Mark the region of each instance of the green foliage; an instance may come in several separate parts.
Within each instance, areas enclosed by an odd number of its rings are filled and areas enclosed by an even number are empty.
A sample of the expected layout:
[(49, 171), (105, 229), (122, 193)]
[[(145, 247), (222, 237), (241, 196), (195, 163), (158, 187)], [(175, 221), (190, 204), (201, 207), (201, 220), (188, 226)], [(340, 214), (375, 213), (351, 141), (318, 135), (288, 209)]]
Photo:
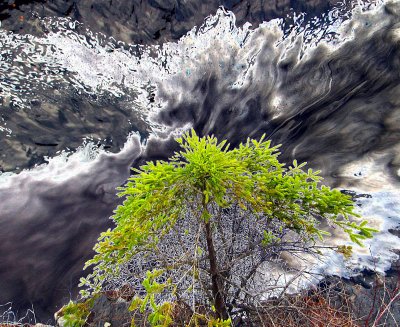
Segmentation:
[(93, 306), (96, 296), (90, 298), (83, 302), (78, 303), (71, 301), (66, 305), (62, 309), (60, 314), (64, 322), (64, 327), (80, 327), (84, 325), (90, 313), (90, 311)]
[[(167, 162), (162, 161), (150, 162), (138, 169), (134, 169), (135, 173), (120, 190), (119, 197), (125, 197), (123, 204), (116, 209), (113, 218), (116, 224), (115, 228), (102, 233), (95, 247), (96, 254), (93, 259), (87, 262), (86, 266), (94, 266), (94, 272), (80, 282), (92, 292), (98, 292), (109, 276), (118, 276), (120, 265), (129, 262), (135, 254), (145, 256), (151, 253), (158, 254), (158, 245), (175, 226), (189, 215), (195, 216), (200, 231), (205, 226), (219, 226), (215, 208), (228, 209), (237, 206), (243, 211), (256, 216), (261, 220), (279, 222), (281, 231), (286, 229), (297, 233), (304, 242), (312, 242), (330, 234), (319, 228), (321, 219), (344, 230), (353, 242), (361, 245), (362, 240), (371, 237), (376, 230), (367, 227), (365, 220), (359, 224), (350, 220), (351, 215), (357, 217), (353, 210), (353, 203), (350, 197), (337, 190), (321, 185), (319, 171), (303, 170), (306, 164), (294, 162), (288, 167), (278, 161), (278, 146), (272, 147), (270, 141), (262, 140), (250, 140), (234, 149), (230, 149), (226, 141), (218, 142), (215, 137), (210, 136), (199, 138), (193, 130), (177, 140), (182, 149)], [(171, 322), (170, 310), (173, 304), (157, 302), (157, 296), (171, 288), (171, 282), (157, 284), (157, 271), (151, 271), (142, 279), (146, 294), (144, 298), (137, 298), (132, 302), (131, 309), (143, 312), (149, 308), (152, 312), (148, 319), (152, 326), (168, 326)], [(261, 245), (267, 246), (280, 243), (279, 235), (271, 230), (264, 230), (264, 238)], [(197, 260), (203, 256), (203, 249), (196, 247), (192, 264), (193, 278), (198, 279)], [(213, 326), (229, 326), (227, 319), (207, 317)], [(170, 271), (176, 268), (177, 263), (170, 263), (163, 268)], [(209, 247), (205, 254), (211, 263), (213, 259)], [(221, 286), (222, 276), (218, 271), (219, 282), (212, 281)], [(184, 236), (189, 236), (186, 230), (180, 233)], [(89, 295), (86, 290), (82, 295)], [(192, 316), (196, 317), (195, 309)]]
[(264, 229), (264, 238), (262, 242), (262, 243), (263, 246), (267, 246), (274, 243), (279, 243), (281, 239), (277, 236), (271, 231), (265, 231)]
[(345, 259), (349, 259), (351, 257), (352, 253), (352, 246), (340, 245), (342, 246), (338, 246), (336, 251), (344, 256)]
[[(168, 280), (163, 283), (158, 283), (156, 279), (163, 275), (164, 271), (157, 269), (158, 270), (146, 271), (146, 278), (141, 282), (146, 292), (144, 299), (138, 296), (132, 299), (129, 310), (135, 312), (140, 312), (143, 317), (146, 312), (150, 312), (147, 319), (151, 326), (158, 327), (169, 327), (173, 322), (174, 303), (168, 302), (157, 303), (157, 296), (163, 293), (166, 289), (175, 290), (171, 280)], [(205, 315), (197, 315), (192, 317), (192, 319), (187, 326), (191, 326), (191, 321), (194, 327), (206, 324), (210, 327), (231, 327), (231, 319), (223, 320)], [(134, 318), (132, 320), (131, 327), (135, 327), (136, 325)]]
[[(196, 326), (200, 326), (217, 327), (231, 327), (232, 325), (232, 320), (229, 318), (225, 320), (222, 319), (203, 316), (197, 316), (193, 318), (193, 321), (193, 326), (198, 327)], [(188, 325), (188, 326), (192, 326), (192, 325)]]
[[(136, 297), (133, 299), (129, 308), (130, 311), (139, 311), (142, 315), (146, 310), (150, 310), (151, 312), (148, 317), (148, 320), (151, 326), (158, 327), (168, 327), (172, 322), (172, 314), (173, 304), (169, 302), (164, 302), (160, 304), (156, 304), (156, 295), (161, 294), (166, 288), (171, 287), (171, 281), (169, 280), (165, 283), (158, 283), (156, 279), (163, 274), (163, 270), (155, 270), (146, 272), (146, 277), (143, 281), (142, 284), (146, 292), (146, 296), (144, 298)], [(133, 318), (131, 327), (136, 327), (135, 322)]]

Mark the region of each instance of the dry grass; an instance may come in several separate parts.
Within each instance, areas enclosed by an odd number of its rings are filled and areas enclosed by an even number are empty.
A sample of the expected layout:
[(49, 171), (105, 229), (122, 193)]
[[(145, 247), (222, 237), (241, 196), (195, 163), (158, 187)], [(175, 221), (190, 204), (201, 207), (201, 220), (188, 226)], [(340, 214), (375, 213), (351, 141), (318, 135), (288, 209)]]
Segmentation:
[[(393, 309), (400, 305), (400, 276), (391, 279), (377, 276), (371, 289), (365, 289), (360, 286), (350, 286), (339, 279), (331, 279), (330, 283), (325, 284), (311, 291), (307, 291), (294, 295), (287, 295), (264, 302), (257, 308), (248, 308), (244, 306), (237, 308), (233, 321), (234, 327), (345, 327), (369, 327), (398, 326)], [(183, 302), (176, 302), (173, 311), (174, 327), (188, 326), (190, 320), (190, 326), (208, 326), (206, 320), (200, 317), (213, 315), (204, 309), (197, 312), (197, 325), (194, 321), (192, 309)], [(126, 285), (117, 291), (108, 291), (104, 293), (111, 303), (120, 299), (129, 302), (133, 296), (133, 290)], [(138, 326), (148, 326), (146, 313), (134, 316)], [(0, 327), (26, 327), (35, 325), (28, 324), (3, 321)], [(356, 303), (355, 297), (365, 299), (361, 304), (365, 308), (362, 313)], [(126, 317), (128, 322), (133, 313), (127, 312)], [(388, 323), (391, 318), (394, 323)], [(358, 294), (356, 289), (360, 289)], [(365, 307), (368, 303), (370, 307)], [(88, 326), (92, 326), (89, 322)]]
[[(233, 319), (233, 326), (254, 327), (353, 327), (361, 326), (360, 321), (356, 321), (352, 312), (352, 305), (348, 294), (338, 285), (330, 285), (329, 287), (319, 291), (307, 292), (295, 295), (285, 295), (281, 297), (283, 298), (270, 300), (262, 303), (262, 306), (256, 309), (243, 306), (236, 311), (236, 315)], [(191, 326), (208, 326), (206, 319), (201, 319), (201, 315), (208, 316), (213, 314), (205, 311), (198, 313), (198, 323), (195, 325), (191, 308), (184, 303), (176, 303), (173, 312), (174, 327)], [(138, 326), (148, 326), (143, 317), (136, 316), (136, 321)]]
[(264, 307), (259, 309), (257, 314), (251, 319), (252, 323), (248, 326), (256, 326), (255, 322), (264, 327), (296, 327), (300, 326), (319, 327), (354, 327), (359, 326), (353, 317), (349, 307), (343, 304), (339, 309), (332, 304), (322, 294), (314, 294), (312, 295), (299, 295), (285, 298), (278, 302), (266, 303)]

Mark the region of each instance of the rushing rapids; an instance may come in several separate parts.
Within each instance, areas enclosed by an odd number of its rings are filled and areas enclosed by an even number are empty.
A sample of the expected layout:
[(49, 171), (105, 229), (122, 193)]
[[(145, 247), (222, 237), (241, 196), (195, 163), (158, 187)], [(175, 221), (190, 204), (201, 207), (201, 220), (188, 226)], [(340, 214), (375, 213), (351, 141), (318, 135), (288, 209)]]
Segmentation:
[[(92, 247), (99, 233), (111, 225), (109, 218), (118, 202), (114, 189), (125, 182), (131, 168), (151, 159), (167, 158), (177, 149), (172, 137), (193, 126), (200, 135), (213, 134), (236, 145), (248, 137), (256, 138), (265, 133), (275, 144), (282, 143), (282, 160), (307, 161), (311, 167), (321, 170), (327, 184), (370, 196), (358, 198), (359, 213), (381, 231), (365, 248), (356, 248), (351, 260), (344, 262), (340, 255), (329, 254), (329, 259), (314, 265), (313, 271), (348, 276), (368, 267), (383, 272), (397, 256), (392, 250), (400, 249), (400, 240), (388, 231), (399, 226), (400, 124), (399, 77), (400, 3), (376, 3), (355, 5), (342, 4), (316, 16), (291, 12), (289, 18), (265, 22), (253, 27), (242, 18), (239, 25), (233, 12), (221, 9), (207, 17), (202, 24), (170, 42), (149, 45), (129, 44), (125, 36), (102, 34), (71, 18), (31, 16), (35, 32), (27, 33), (12, 31), (5, 22), (0, 30), (0, 82), (2, 102), (0, 116), (0, 164), (3, 172), (0, 176), (0, 303), (9, 303), (19, 317), (32, 305), (38, 317), (45, 320), (63, 303), (76, 294), (76, 286), (84, 263), (92, 254)], [(346, 238), (333, 230), (327, 244), (343, 244)]]

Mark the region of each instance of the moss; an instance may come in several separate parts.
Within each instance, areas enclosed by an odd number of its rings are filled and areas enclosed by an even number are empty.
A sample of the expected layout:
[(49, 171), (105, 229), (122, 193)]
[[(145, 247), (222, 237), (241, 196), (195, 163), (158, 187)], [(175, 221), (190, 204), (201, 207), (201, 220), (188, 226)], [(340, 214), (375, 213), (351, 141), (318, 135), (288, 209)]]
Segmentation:
[(71, 301), (66, 305), (62, 309), (60, 314), (64, 322), (64, 327), (80, 327), (84, 325), (89, 315), (92, 308), (93, 308), (94, 302), (100, 295), (95, 295), (83, 302), (75, 302)]

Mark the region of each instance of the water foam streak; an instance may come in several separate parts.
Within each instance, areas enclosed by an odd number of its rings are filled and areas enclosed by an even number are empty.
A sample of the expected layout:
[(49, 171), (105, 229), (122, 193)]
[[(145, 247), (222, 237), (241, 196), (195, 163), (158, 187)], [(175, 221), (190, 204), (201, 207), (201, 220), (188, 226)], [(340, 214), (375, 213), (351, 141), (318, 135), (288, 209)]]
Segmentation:
[[(138, 166), (147, 160), (165, 159), (177, 149), (172, 137), (192, 125), (200, 135), (213, 134), (236, 145), (249, 137), (259, 137), (265, 132), (274, 144), (282, 143), (282, 159), (288, 162), (294, 158), (322, 171), (327, 183), (334, 186), (371, 194), (370, 198), (359, 198), (360, 213), (382, 232), (369, 243), (372, 254), (379, 252), (380, 262), (372, 260), (368, 250), (357, 248), (351, 261), (345, 262), (336, 254), (327, 261), (336, 265), (320, 264), (314, 270), (348, 276), (366, 267), (384, 271), (396, 256), (392, 251), (400, 248), (400, 241), (388, 231), (399, 226), (399, 209), (400, 130), (399, 75), (399, 37), (400, 3), (373, 6), (364, 11), (359, 8), (341, 18), (334, 10), (318, 23), (304, 27), (301, 22), (286, 32), (280, 19), (265, 23), (254, 29), (247, 25), (237, 28), (233, 13), (222, 10), (207, 18), (203, 26), (195, 28), (177, 42), (151, 47), (124, 44), (87, 31), (77, 32), (78, 24), (66, 19), (49, 19), (42, 22), (47, 30), (45, 36), (17, 35), (1, 30), (2, 48), (0, 66), (3, 100), (14, 104), (14, 109), (1, 113), (11, 134), (0, 143), (3, 152), (23, 161), (33, 156), (27, 149), (30, 137), (37, 146), (55, 146), (64, 151), (69, 146), (77, 148), (84, 136), (93, 135), (102, 140), (107, 136), (115, 142), (113, 153), (99, 149), (90, 142), (72, 154), (51, 155), (46, 164), (17, 174), (0, 174), (0, 251), (4, 263), (0, 268), (0, 303), (12, 300), (17, 307), (30, 307), (31, 300), (45, 317), (76, 290), (75, 285), (84, 261), (91, 256), (91, 249), (99, 232), (111, 225), (108, 219), (117, 203), (115, 188), (126, 180), (131, 166)], [(332, 229), (333, 236), (327, 239), (327, 244), (345, 243), (343, 236)], [(139, 135), (125, 139), (131, 131), (139, 131)], [(140, 145), (140, 138), (149, 136), (147, 143)], [(69, 104), (61, 109), (56, 106), (60, 103)], [(126, 141), (125, 148), (117, 150)]]

